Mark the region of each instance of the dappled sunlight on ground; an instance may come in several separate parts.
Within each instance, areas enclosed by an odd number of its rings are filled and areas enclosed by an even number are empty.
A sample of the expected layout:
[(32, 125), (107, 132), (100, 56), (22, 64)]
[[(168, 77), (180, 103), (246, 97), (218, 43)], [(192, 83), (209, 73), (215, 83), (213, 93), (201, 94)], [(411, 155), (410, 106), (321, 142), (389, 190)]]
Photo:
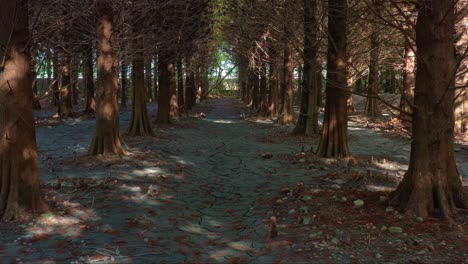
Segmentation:
[(231, 120), (217, 120), (207, 119), (206, 121), (219, 124), (234, 124), (238, 123), (238, 122)]
[[(29, 223), (12, 228), (0, 225), (2, 240), (0, 253), (7, 261), (43, 263), (189, 263), (271, 263), (282, 258), (305, 262), (312, 260), (295, 251), (304, 245), (294, 239), (312, 234), (300, 224), (294, 236), (270, 240), (270, 219), (279, 212), (278, 222), (279, 236), (283, 235), (291, 223), (284, 222), (282, 218), (298, 223), (303, 220), (299, 214), (301, 207), (277, 208), (297, 201), (292, 192), (298, 182), (303, 182), (312, 199), (307, 210), (313, 211), (310, 221), (316, 221), (324, 208), (332, 207), (352, 215), (357, 209), (352, 208), (353, 199), (364, 199), (366, 204), (373, 204), (360, 194), (347, 192), (349, 187), (359, 187), (361, 191), (381, 193), (395, 187), (402, 177), (407, 165), (408, 141), (384, 137), (379, 133), (358, 127), (350, 130), (350, 142), (355, 158), (342, 160), (316, 158), (310, 151), (315, 149), (319, 137), (296, 137), (291, 135), (288, 128), (277, 126), (268, 118), (241, 117), (248, 111), (236, 100), (224, 98), (206, 101), (193, 110), (197, 113), (206, 113), (206, 117), (182, 119), (169, 126), (155, 126), (156, 136), (131, 138), (124, 136), (129, 155), (110, 157), (90, 157), (85, 155), (95, 125), (93, 120), (72, 120), (68, 123), (38, 127), (38, 141), (40, 149), (41, 176), (45, 183), (44, 188), (53, 211)], [(327, 245), (329, 250), (340, 248), (331, 242), (333, 237), (323, 236), (322, 240), (312, 241), (313, 245)], [(128, 123), (130, 112), (122, 112), (122, 132)], [(382, 216), (389, 217), (393, 215), (376, 206)], [(330, 223), (336, 220), (346, 223), (347, 219), (336, 217), (328, 219)], [(287, 195), (278, 196), (286, 187), (290, 188)], [(364, 221), (355, 226), (366, 226)], [(293, 208), (296, 213), (288, 214)]]

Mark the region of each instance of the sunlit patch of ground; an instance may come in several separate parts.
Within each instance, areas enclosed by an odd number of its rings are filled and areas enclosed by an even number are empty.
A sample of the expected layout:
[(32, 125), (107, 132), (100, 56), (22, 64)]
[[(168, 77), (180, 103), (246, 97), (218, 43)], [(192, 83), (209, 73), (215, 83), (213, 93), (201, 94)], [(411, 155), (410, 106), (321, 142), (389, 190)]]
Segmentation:
[[(466, 248), (468, 241), (468, 219), (466, 215), (460, 215), (458, 219), (459, 226), (450, 226), (445, 222), (435, 218), (424, 219), (400, 214), (393, 208), (385, 205), (389, 191), (377, 191), (357, 189), (344, 184), (337, 188), (331, 184), (324, 186), (305, 186), (304, 191), (297, 192), (296, 186), (285, 186), (275, 199), (274, 204), (274, 214), (277, 222), (275, 231), (278, 235), (274, 237), (272, 241), (290, 241), (290, 254), (284, 257), (283, 262), (294, 261), (298, 256), (319, 262), (324, 260), (340, 263), (381, 263), (386, 262), (403, 263), (461, 263), (468, 260), (468, 252)], [(381, 188), (383, 185), (374, 185)]]

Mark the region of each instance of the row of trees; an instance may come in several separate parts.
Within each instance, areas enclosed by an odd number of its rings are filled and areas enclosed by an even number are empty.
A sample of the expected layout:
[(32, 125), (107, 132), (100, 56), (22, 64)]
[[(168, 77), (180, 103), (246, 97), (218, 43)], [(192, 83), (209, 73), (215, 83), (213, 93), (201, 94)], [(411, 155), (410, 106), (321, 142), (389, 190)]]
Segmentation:
[[(189, 111), (207, 88), (209, 60), (214, 49), (213, 40), (213, 2), (208, 0), (198, 1), (125, 1), (121, 0), (71, 1), (54, 0), (50, 1), (0, 0), (0, 58), (2, 62), (0, 70), (0, 203), (0, 215), (6, 220), (17, 219), (19, 210), (30, 209), (34, 212), (40, 212), (48, 209), (40, 190), (35, 135), (35, 124), (32, 106), (37, 102), (32, 89), (36, 71), (35, 64), (43, 57), (50, 82), (50, 91), (61, 117), (73, 116), (73, 89), (78, 80), (79, 64), (81, 66), (86, 88), (86, 112), (96, 112), (96, 127), (89, 151), (89, 155), (119, 155), (125, 152), (119, 127), (119, 84), (123, 100), (121, 104), (126, 104), (128, 66), (132, 65), (132, 118), (128, 132), (130, 136), (145, 136), (153, 134), (145, 103), (150, 98), (158, 101), (157, 122), (168, 123), (182, 111)], [(154, 89), (147, 89), (153, 86), (149, 81), (153, 63)], [(122, 79), (119, 83), (119, 65)], [(93, 78), (97, 71), (97, 83)]]
[[(465, 0), (401, 1), (368, 0), (364, 1), (346, 0), (290, 0), (159, 1), (140, 0), (54, 1), (0, 0), (0, 166), (1, 170), (0, 193), (0, 215), (7, 220), (16, 218), (19, 209), (46, 210), (47, 206), (41, 195), (38, 172), (33, 110), (34, 98), (33, 94), (34, 64), (41, 58), (51, 61), (46, 68), (51, 78), (50, 87), (61, 117), (72, 115), (73, 84), (77, 81), (78, 64), (81, 64), (85, 82), (87, 111), (96, 111), (96, 127), (89, 151), (91, 155), (124, 154), (119, 127), (118, 95), (120, 86), (121, 99), (126, 99), (128, 66), (132, 65), (132, 118), (128, 131), (131, 136), (153, 135), (145, 103), (150, 98), (158, 101), (157, 122), (166, 123), (183, 111), (189, 110), (208, 89), (208, 74), (210, 61), (215, 49), (214, 19), (219, 19), (223, 36), (231, 46), (238, 66), (241, 99), (263, 116), (277, 117), (280, 124), (295, 124), (295, 134), (313, 135), (319, 132), (318, 108), (322, 103), (322, 83), (325, 83), (325, 114), (317, 154), (323, 157), (343, 158), (352, 155), (348, 146), (347, 128), (349, 96), (356, 84), (365, 80), (366, 112), (369, 116), (378, 115), (377, 102), (383, 62), (386, 70), (391, 64), (402, 73), (401, 107), (390, 106), (401, 119), (412, 125), (412, 149), (409, 169), (403, 181), (391, 198), (391, 203), (423, 217), (435, 211), (448, 218), (459, 209), (467, 209), (468, 202), (457, 171), (454, 154), (454, 112), (456, 99), (460, 100), (459, 92), (466, 86), (467, 52)], [(301, 81), (300, 117), (296, 120), (294, 114), (294, 86), (297, 71)], [(150, 75), (152, 71), (156, 85), (151, 89)], [(93, 71), (97, 71), (97, 86), (94, 85)], [(122, 79), (119, 84), (119, 66)]]
[[(370, 0), (362, 1), (348, 0), (240, 1), (228, 0), (224, 3), (225, 17), (224, 30), (226, 37), (233, 46), (239, 69), (239, 82), (242, 100), (255, 111), (264, 116), (277, 117), (280, 124), (295, 124), (294, 134), (313, 135), (319, 133), (318, 118), (318, 108), (322, 103), (322, 84), (325, 83), (325, 111), (317, 155), (329, 158), (343, 158), (352, 155), (348, 145), (347, 120), (351, 94), (356, 93), (366, 97), (365, 114), (372, 117), (379, 116), (378, 101), (382, 102), (412, 131), (411, 154), (409, 169), (404, 179), (390, 198), (390, 203), (423, 217), (435, 212), (449, 219), (459, 209), (468, 209), (468, 197), (463, 189), (454, 156), (455, 102), (466, 104), (467, 58), (468, 45), (466, 19), (467, 1), (443, 0), (423, 1), (400, 1)], [(401, 102), (398, 108), (379, 98), (379, 77), (388, 72), (389, 64), (401, 73)], [(301, 97), (299, 118), (295, 119), (293, 109), (295, 72), (299, 73)], [(364, 92), (356, 91), (356, 84), (361, 84), (366, 83)], [(459, 126), (464, 129), (463, 121), (467, 117), (461, 116)]]

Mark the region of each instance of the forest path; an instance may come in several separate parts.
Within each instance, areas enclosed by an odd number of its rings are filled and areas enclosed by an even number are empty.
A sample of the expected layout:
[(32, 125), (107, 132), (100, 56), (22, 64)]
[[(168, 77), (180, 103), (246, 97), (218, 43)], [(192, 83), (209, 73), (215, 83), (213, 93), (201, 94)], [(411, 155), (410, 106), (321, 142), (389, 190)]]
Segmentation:
[[(191, 112), (207, 114), (206, 118), (185, 118), (169, 126), (155, 126), (156, 138), (124, 137), (130, 154), (119, 158), (86, 157), (86, 151), (91, 140), (95, 124), (93, 119), (80, 118), (56, 123), (50, 120), (41, 124), (37, 130), (41, 179), (47, 186), (48, 200), (55, 205), (53, 212), (28, 225), (0, 225), (1, 240), (0, 257), (5, 262), (46, 263), (107, 263), (112, 262), (123, 263), (271, 263), (292, 256), (287, 244), (267, 244), (267, 232), (274, 199), (282, 187), (293, 186), (303, 180), (307, 186), (318, 184), (318, 176), (333, 172), (333, 167), (322, 170), (310, 170), (303, 166), (292, 164), (290, 157), (298, 154), (302, 144), (316, 147), (316, 139), (284, 140), (273, 133), (275, 127), (267, 120), (240, 120), (240, 114), (248, 111), (238, 100), (231, 98), (207, 99)], [(409, 148), (407, 141), (358, 127), (350, 122), (350, 144), (354, 155), (384, 157), (407, 160)], [(129, 111), (123, 111), (121, 117), (122, 132), (127, 127), (130, 117)], [(467, 160), (459, 157), (459, 164), (466, 175)], [(273, 158), (263, 159), (261, 154), (271, 151)], [(153, 114), (157, 111), (152, 104), (149, 112)], [(62, 179), (61, 187), (57, 189), (57, 179)], [(296, 255), (295, 261), (307, 261)], [(92, 182), (82, 182), (75, 179), (86, 179)], [(399, 163), (403, 170), (405, 161)], [(51, 113), (38, 112), (45, 116)]]
[[(42, 124), (37, 131), (41, 177), (48, 187), (49, 200), (56, 204), (53, 215), (28, 226), (7, 230), (3, 240), (8, 250), (4, 253), (9, 259), (34, 262), (38, 260), (61, 262), (91, 263), (112, 260), (123, 263), (273, 263), (287, 248), (270, 250), (266, 242), (269, 216), (272, 212), (272, 199), (282, 187), (294, 185), (301, 181), (308, 183), (315, 182), (308, 169), (292, 168), (286, 157), (300, 152), (300, 146), (289, 144), (273, 144), (262, 141), (271, 131), (271, 125), (239, 119), (245, 109), (238, 100), (232, 98), (208, 99), (194, 109), (193, 113), (205, 112), (208, 116), (204, 119), (189, 117), (169, 126), (156, 126), (154, 138), (124, 138), (130, 155), (120, 158), (87, 157), (86, 153), (95, 123), (92, 119), (75, 119), (52, 125)], [(130, 116), (128, 110), (121, 114), (121, 130), (127, 127)], [(261, 155), (266, 152), (274, 153), (272, 159), (262, 159)], [(58, 178), (62, 183), (60, 189), (54, 190)], [(149, 113), (156, 113), (152, 105)], [(74, 179), (94, 180), (89, 182)]]

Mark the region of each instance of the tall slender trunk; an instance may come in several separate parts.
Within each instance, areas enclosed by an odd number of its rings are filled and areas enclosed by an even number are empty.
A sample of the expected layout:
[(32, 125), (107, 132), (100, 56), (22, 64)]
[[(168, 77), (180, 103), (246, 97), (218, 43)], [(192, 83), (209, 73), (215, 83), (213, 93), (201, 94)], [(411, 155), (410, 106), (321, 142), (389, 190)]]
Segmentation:
[(248, 90), (247, 86), (248, 80), (247, 82), (248, 77), (247, 70), (248, 66), (248, 62), (245, 56), (240, 56), (239, 61), (239, 72), (238, 83), (240, 92), (240, 96), (243, 103), (246, 104), (248, 103)]
[(60, 70), (59, 65), (58, 53), (57, 49), (54, 49), (53, 56), (53, 83), (51, 87), (52, 95), (52, 101), (55, 107), (56, 105), (57, 107), (57, 113), (59, 114), (62, 112), (60, 102), (60, 96), (59, 85), (60, 81), (59, 78), (59, 74)]
[(200, 103), (202, 95), (202, 74), (201, 67), (198, 65), (196, 68), (195, 81), (196, 85), (195, 94), (195, 101), (192, 103), (195, 105)]
[(181, 113), (185, 112), (185, 108), (184, 103), (185, 99), (184, 98), (184, 74), (183, 63), (181, 58), (180, 57), (177, 61), (177, 96), (179, 109), (180, 113)]
[(61, 106), (60, 108), (61, 112), (60, 115), (62, 118), (66, 118), (73, 117), (72, 94), (71, 72), (70, 65), (70, 59), (69, 55), (65, 55), (61, 66), (61, 70), (60, 101)]
[(166, 52), (160, 51), (159, 56), (158, 65), (160, 74), (159, 85), (158, 109), (157, 113), (156, 122), (161, 123), (170, 123), (170, 113), (171, 109), (170, 105), (171, 101), (171, 70), (173, 70), (173, 65), (170, 60), (170, 58)]
[(93, 52), (93, 48), (90, 46), (86, 49), (86, 53), (84, 57), (83, 64), (83, 75), (85, 84), (86, 98), (86, 102), (85, 113), (95, 113), (96, 111), (95, 85), (94, 84), (94, 71)]
[(252, 95), (252, 99), (251, 108), (254, 112), (257, 112), (259, 109), (259, 90), (260, 88), (258, 74), (256, 71), (256, 69), (250, 69), (249, 67), (248, 71), (249, 77), (249, 87), (251, 91)]
[(317, 95), (317, 107), (324, 107), (323, 92), (322, 77), (323, 79), (322, 72), (322, 65), (320, 61), (317, 61), (317, 69), (316, 74), (317, 90), (318, 88)]
[(47, 87), (49, 87), (51, 83), (53, 77), (52, 76), (52, 56), (51, 52), (49, 48), (46, 48), (46, 65), (47, 83)]
[[(145, 85), (145, 72), (144, 55), (142, 52), (138, 52), (135, 56), (133, 60), (132, 80), (133, 85), (132, 102), (132, 117), (128, 131), (129, 136), (152, 136), (153, 134), (150, 121), (148, 117), (147, 103), (147, 95), (146, 89), (151, 89), (152, 88)], [(135, 43), (135, 50), (140, 50), (139, 43)]]
[[(377, 117), (379, 114), (376, 95), (377, 96), (379, 81), (379, 66), (380, 48), (380, 44), (379, 29), (377, 24), (373, 23), (371, 26), (372, 28), (370, 48), (371, 47), (370, 59), (369, 72), (369, 77), (367, 91), (366, 114), (371, 117)], [(375, 11), (373, 12), (377, 12), (377, 16), (379, 16), (380, 4), (379, 0), (372, 0), (372, 6)]]
[(280, 70), (279, 61), (277, 55), (277, 53), (273, 50), (275, 49), (270, 49), (271, 60), (270, 64), (269, 75), (270, 90), (269, 97), (269, 114), (271, 118), (277, 117), (278, 113), (278, 100), (279, 78), (279, 68)]
[(320, 157), (335, 158), (340, 158), (349, 156), (351, 154), (348, 146), (347, 117), (347, 100), (348, 96), (347, 89), (347, 59), (346, 55), (347, 29), (347, 0), (328, 0), (328, 31), (327, 74), (327, 82), (325, 111), (321, 138), (317, 153)]
[(32, 87), (34, 99), (33, 102), (33, 109), (36, 110), (41, 110), (42, 108), (40, 102), (38, 98), (38, 88), (37, 79), (36, 62), (36, 58), (33, 58), (32, 61), (31, 70), (31, 74), (33, 78)]
[(113, 30), (113, 14), (112, 5), (106, 0), (97, 0), (96, 4), (97, 8), (98, 20), (96, 28), (97, 42), (97, 54), (98, 52), (97, 65), (98, 78), (97, 83), (97, 103), (96, 126), (94, 137), (89, 150), (89, 155), (111, 155), (116, 154), (121, 155), (125, 153), (122, 147), (122, 140), (120, 132), (118, 102), (118, 87), (117, 58), (112, 44), (116, 43)]
[(414, 99), (415, 75), (416, 64), (415, 55), (413, 50), (409, 43), (405, 45), (404, 54), (403, 80), (403, 86), (400, 99), (400, 109), (402, 110), (400, 113), (400, 118), (405, 128), (411, 129), (411, 116), (406, 113), (412, 113), (412, 106)]
[(281, 99), (282, 103), (281, 106), (281, 110), (278, 118), (278, 122), (283, 125), (288, 124), (293, 124), (294, 122), (294, 68), (295, 68), (293, 54), (293, 48), (287, 39), (284, 47), (283, 70), (283, 81), (281, 84), (281, 88), (282, 94)]
[(152, 60), (150, 56), (147, 56), (147, 59), (145, 59), (144, 70), (145, 75), (144, 76), (144, 84), (146, 88), (147, 96), (148, 101), (154, 101), (155, 97), (154, 96), (152, 84), (153, 84), (152, 79), (152, 73), (151, 62)]
[(192, 99), (195, 88), (195, 75), (190, 63), (190, 59), (187, 59), (186, 64), (186, 80), (185, 99), (185, 107), (186, 111), (190, 111), (192, 109), (193, 105), (193, 99)]
[(268, 107), (267, 88), (267, 84), (268, 86), (267, 79), (267, 70), (266, 63), (262, 62), (261, 68), (260, 71), (260, 96), (259, 100), (260, 114), (263, 116), (268, 116)]
[(418, 216), (425, 217), (435, 213), (445, 218), (449, 219), (456, 214), (457, 209), (468, 209), (468, 196), (463, 188), (460, 176), (457, 169), (454, 147), (454, 105), (455, 83), (457, 67), (457, 59), (454, 45), (455, 41), (455, 10), (453, 1), (436, 0), (432, 1), (421, 1), (416, 25), (417, 65), (416, 76), (413, 118), (413, 134), (409, 167), (403, 180), (390, 198), (390, 203), (399, 207), (404, 211), (412, 213)]
[(120, 69), (121, 71), (121, 91), (120, 89), (121, 94), (120, 99), (121, 101), (120, 106), (122, 109), (126, 109), (127, 105), (127, 100), (128, 80), (128, 67), (127, 62), (123, 61), (122, 60)]
[(304, 10), (304, 62), (302, 78), (302, 93), (300, 114), (293, 133), (297, 134), (312, 135), (318, 133), (318, 110), (317, 101), (318, 91), (320, 88), (318, 85), (316, 72), (318, 71), (317, 58), (317, 47), (318, 23), (316, 18), (317, 0), (303, 0)]
[(154, 55), (153, 62), (154, 65), (153, 70), (153, 92), (155, 101), (157, 102), (158, 98), (158, 84), (159, 80), (158, 63), (157, 55)]
[(78, 75), (79, 77), (79, 60), (76, 59), (72, 59), (71, 62), (71, 68), (70, 80), (72, 92), (72, 103), (73, 105), (77, 105), (79, 100), (79, 86), (80, 88), (79, 80)]
[(28, 45), (30, 39), (29, 30), (27, 0), (0, 0), (0, 45), (6, 49), (2, 51), (5, 56), (4, 67), (0, 72), (0, 99), (2, 107), (0, 107), (0, 206), (0, 217), (6, 221), (19, 219), (25, 210), (35, 213), (40, 213), (48, 210), (48, 206), (42, 195), (40, 184), (34, 116), (32, 106), (33, 102), (30, 47)]
[(175, 65), (174, 63), (170, 63), (168, 67), (169, 75), (168, 75), (170, 98), (170, 116), (172, 119), (180, 117), (179, 116), (179, 110), (177, 94), (177, 89), (176, 70)]

